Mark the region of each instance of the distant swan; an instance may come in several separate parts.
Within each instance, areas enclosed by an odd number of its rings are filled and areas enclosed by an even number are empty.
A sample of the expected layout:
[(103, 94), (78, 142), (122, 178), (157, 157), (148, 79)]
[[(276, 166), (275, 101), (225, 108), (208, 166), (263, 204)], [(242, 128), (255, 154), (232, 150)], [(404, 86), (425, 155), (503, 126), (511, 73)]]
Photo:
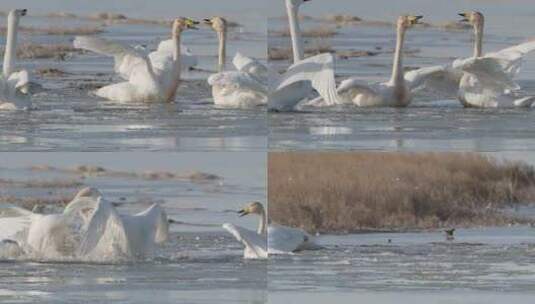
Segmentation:
[(244, 258), (266, 258), (268, 254), (286, 254), (303, 250), (312, 249), (317, 249), (321, 248), (312, 241), (312, 237), (300, 229), (288, 227), (272, 223), (268, 223), (267, 215), (262, 204), (258, 202), (254, 202), (239, 211), (240, 216), (244, 216), (250, 214), (257, 214), (261, 218), (256, 232), (231, 224), (224, 224), (223, 227), (233, 235), (241, 242), (245, 245)]
[(474, 28), (475, 35), (474, 52), (472, 57), (464, 59), (457, 59), (451, 64), (443, 66), (442, 72), (434, 75), (422, 83), (422, 87), (447, 96), (455, 95), (465, 107), (530, 107), (535, 101), (535, 96), (526, 96), (521, 93), (518, 85), (513, 79), (520, 69), (523, 57), (528, 53), (535, 50), (535, 40), (507, 48), (497, 52), (482, 54), (484, 23), (484, 15), (479, 12), (474, 11), (459, 14), (463, 17), (462, 21), (470, 23)]
[[(212, 87), (212, 94), (215, 105), (223, 107), (240, 108), (244, 108), (253, 107), (267, 103), (267, 98), (268, 92), (266, 84), (262, 82), (262, 78), (257, 78), (258, 74), (242, 71), (238, 65), (238, 71), (225, 71), (226, 56), (227, 22), (223, 17), (214, 17), (213, 18), (204, 20), (204, 23), (210, 26), (217, 33), (219, 41), (218, 66), (218, 73), (212, 75), (208, 78), (208, 82)], [(234, 61), (239, 60), (243, 55), (237, 53)]]
[(18, 72), (13, 71), (15, 63), (17, 39), (17, 33), (20, 17), (27, 15), (27, 9), (17, 9), (12, 11), (8, 14), (7, 21), (7, 32), (3, 66), (3, 70), (0, 76), (0, 110), (23, 110), (31, 108), (31, 100), (29, 92), (29, 84), (30, 86), (29, 74), (27, 70), (22, 70)]
[(185, 51), (188, 55), (186, 65), (181, 58), (181, 33), (188, 29), (195, 29), (198, 22), (188, 18), (181, 17), (174, 20), (172, 28), (172, 39), (161, 42), (157, 51), (146, 55), (134, 48), (123, 45), (119, 43), (96, 37), (80, 36), (75, 38), (73, 47), (88, 50), (101, 54), (114, 57), (115, 63), (115, 70), (121, 77), (127, 81), (103, 87), (94, 92), (98, 96), (110, 100), (122, 102), (146, 102), (157, 101), (174, 102), (177, 88), (180, 82), (181, 69), (188, 66), (192, 61), (189, 51)]

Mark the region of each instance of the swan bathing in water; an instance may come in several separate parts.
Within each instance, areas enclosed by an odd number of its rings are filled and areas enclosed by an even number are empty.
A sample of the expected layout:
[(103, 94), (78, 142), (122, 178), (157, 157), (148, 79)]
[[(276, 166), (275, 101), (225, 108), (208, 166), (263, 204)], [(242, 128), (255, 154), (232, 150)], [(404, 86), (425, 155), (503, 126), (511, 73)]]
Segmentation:
[(198, 22), (188, 18), (181, 17), (174, 20), (172, 27), (172, 39), (161, 42), (157, 50), (147, 55), (134, 48), (123, 45), (119, 43), (96, 37), (80, 36), (74, 40), (74, 47), (91, 51), (101, 54), (114, 57), (115, 65), (115, 70), (121, 77), (128, 81), (102, 87), (94, 92), (98, 96), (110, 100), (121, 102), (150, 102), (155, 101), (174, 102), (176, 95), (176, 91), (180, 82), (181, 69), (191, 67), (196, 61), (188, 49), (182, 54), (181, 35), (183, 31), (196, 28)]
[(30, 82), (28, 70), (22, 70), (18, 72), (14, 72), (14, 68), (16, 55), (18, 25), (21, 17), (27, 14), (27, 9), (17, 9), (9, 12), (7, 19), (7, 32), (2, 73), (0, 76), (0, 110), (22, 110), (31, 108), (31, 100), (29, 92), (29, 88)]
[(535, 40), (507, 48), (500, 51), (484, 54), (482, 50), (484, 26), (484, 15), (479, 12), (473, 11), (459, 14), (463, 17), (462, 21), (467, 22), (473, 26), (475, 35), (474, 52), (472, 57), (464, 59), (457, 59), (452, 63), (443, 67), (442, 71), (427, 79), (422, 84), (422, 88), (432, 90), (447, 96), (455, 95), (465, 107), (479, 107), (483, 108), (492, 107), (530, 107), (535, 101), (535, 96), (526, 96), (520, 91), (520, 87), (513, 79), (518, 73), (525, 55), (535, 50)]
[[(208, 78), (208, 82), (212, 89), (212, 94), (215, 105), (223, 107), (240, 108), (246, 108), (258, 106), (267, 103), (268, 90), (266, 85), (267, 79), (260, 63), (237, 52), (233, 62), (238, 71), (225, 71), (226, 57), (227, 21), (221, 17), (212, 17), (214, 18), (204, 20), (204, 23), (210, 26), (217, 34), (219, 42), (218, 65), (218, 73), (212, 75)], [(262, 70), (252, 70), (260, 68)], [(250, 61), (248, 64), (244, 61)]]
[(267, 215), (262, 204), (258, 202), (252, 202), (238, 212), (240, 216), (255, 214), (261, 217), (256, 232), (230, 223), (224, 223), (223, 228), (230, 232), (233, 236), (245, 246), (244, 253), (244, 258), (249, 259), (258, 259), (267, 258), (268, 254), (289, 254), (304, 250), (312, 250), (321, 248), (312, 241), (312, 237), (304, 231), (300, 229), (288, 227), (273, 223), (268, 223)]
[(144, 211), (134, 215), (119, 214), (111, 203), (105, 200), (99, 191), (93, 188), (87, 188), (80, 191), (76, 197), (65, 207), (63, 213), (55, 214), (41, 214), (13, 206), (8, 206), (1, 209), (0, 218), (0, 224), (4, 230), (0, 236), (4, 243), (11, 245), (17, 244), (21, 250), (33, 257), (42, 258), (72, 258), (103, 261), (115, 260), (119, 258), (134, 259), (148, 257), (153, 251), (155, 246), (166, 241), (168, 236), (168, 224), (166, 214), (160, 206), (155, 204)]

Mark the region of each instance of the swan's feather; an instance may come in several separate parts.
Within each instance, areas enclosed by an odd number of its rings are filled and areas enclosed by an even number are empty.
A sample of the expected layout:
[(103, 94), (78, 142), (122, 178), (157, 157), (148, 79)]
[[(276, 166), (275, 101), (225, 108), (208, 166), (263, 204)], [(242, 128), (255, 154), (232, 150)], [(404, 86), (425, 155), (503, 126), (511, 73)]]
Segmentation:
[(271, 82), (276, 82), (280, 80), (280, 74), (275, 71), (270, 67), (265, 65), (258, 60), (244, 55), (237, 51), (233, 59), (233, 64), (238, 71), (244, 72), (249, 74), (253, 76), (257, 79), (263, 84), (266, 85)]
[(240, 242), (245, 246), (244, 254), (244, 258), (251, 259), (262, 259), (267, 258), (267, 240), (265, 236), (257, 234), (256, 232), (234, 225), (230, 223), (225, 223), (222, 227), (230, 233)]
[(103, 55), (114, 57), (115, 66), (114, 69), (122, 78), (129, 81), (134, 84), (138, 83), (142, 84), (153, 81), (148, 72), (150, 68), (147, 56), (134, 48), (123, 44), (98, 37), (81, 36), (77, 36), (73, 43), (75, 48), (87, 50)]
[(208, 79), (208, 83), (212, 86), (212, 93), (215, 105), (226, 107), (233, 107), (248, 108), (267, 103), (267, 88), (255, 78), (248, 73), (237, 71), (229, 71), (211, 75)]
[[(173, 60), (174, 42), (171, 38), (160, 42), (156, 51), (149, 53), (149, 58), (151, 61), (153, 68), (161, 71), (165, 71), (169, 69), (172, 65)], [(184, 45), (181, 45), (180, 64), (182, 70), (186, 71), (190, 69), (198, 64), (198, 60), (197, 56), (193, 55), (192, 51)]]
[(486, 85), (495, 89), (496, 90), (517, 90), (520, 88), (517, 83), (515, 83), (510, 72), (511, 69), (515, 69), (510, 65), (514, 63), (505, 59), (497, 57), (485, 57), (471, 58), (461, 60), (457, 60), (454, 64), (455, 67), (467, 73), (475, 75), (482, 83), (486, 83)]
[[(334, 57), (330, 54), (322, 54), (310, 57), (292, 65), (288, 70), (274, 86), (277, 91), (298, 82), (310, 82), (311, 85), (319, 94), (328, 105), (340, 104), (336, 90), (336, 84), (334, 74)], [(305, 98), (306, 96), (301, 97)]]
[(460, 79), (462, 77), (462, 73), (460, 73), (446, 65), (436, 66), (426, 67), (408, 71), (404, 76), (406, 82), (411, 91), (414, 91), (424, 87), (431, 87), (435, 90), (440, 90), (440, 92), (446, 95), (454, 95), (458, 88)]
[(19, 235), (29, 228), (34, 217), (33, 212), (27, 210), (19, 207), (7, 204), (2, 204), (0, 207), (0, 225), (2, 228), (0, 231), (0, 239), (17, 239)]

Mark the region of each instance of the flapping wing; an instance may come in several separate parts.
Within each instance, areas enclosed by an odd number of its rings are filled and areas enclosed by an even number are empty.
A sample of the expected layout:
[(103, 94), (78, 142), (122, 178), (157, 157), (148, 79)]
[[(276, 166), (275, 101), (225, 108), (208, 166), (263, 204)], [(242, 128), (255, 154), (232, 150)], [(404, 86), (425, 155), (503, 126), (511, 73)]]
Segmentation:
[[(115, 66), (114, 69), (120, 76), (126, 80), (131, 80), (135, 74), (144, 74), (148, 75), (147, 71), (151, 68), (146, 55), (131, 47), (99, 37), (77, 36), (73, 43), (75, 48), (77, 48), (91, 51), (102, 55), (114, 57)], [(146, 73), (135, 73), (140, 70)]]
[(280, 81), (280, 74), (275, 71), (258, 60), (244, 55), (239, 52), (237, 52), (233, 59), (233, 64), (238, 71), (244, 72), (254, 76), (265, 84), (271, 81), (271, 82)]
[(339, 104), (340, 102), (336, 90), (336, 85), (334, 71), (334, 57), (330, 54), (322, 54), (310, 57), (295, 64), (290, 67), (287, 72), (283, 74), (280, 80), (274, 86), (276, 90), (279, 90), (294, 83), (304, 81), (310, 82), (312, 86), (319, 94), (326, 104), (330, 105)]
[(525, 55), (535, 50), (535, 40), (527, 42), (518, 45), (507, 48), (497, 52), (486, 54), (484, 57), (500, 59), (505, 63), (504, 68), (509, 77), (512, 78), (518, 73), (521, 67), (522, 62)]
[(452, 97), (456, 96), (459, 89), (459, 85), (463, 74), (461, 70), (455, 69), (448, 65), (441, 65), (437, 66), (425, 67), (407, 72), (404, 76), (406, 82), (411, 91), (422, 90), (427, 90), (432, 92), (437, 95)]
[(97, 202), (97, 206), (93, 213), (87, 226), (86, 231), (82, 239), (80, 250), (80, 254), (83, 255), (93, 254), (98, 257), (99, 255), (104, 256), (113, 256), (118, 248), (121, 252), (121, 253), (129, 255), (129, 242), (127, 237), (125, 228), (121, 219), (111, 204), (100, 197)]
[(136, 216), (145, 217), (147, 224), (153, 225), (154, 231), (153, 238), (153, 242), (159, 244), (165, 242), (168, 238), (169, 228), (169, 224), (166, 212), (164, 210), (159, 204), (154, 204), (147, 209), (135, 215)]
[(20, 70), (22, 71), (12, 73), (8, 78), (8, 82), (17, 90), (25, 94), (29, 93), (30, 82), (30, 78), (29, 74), (27, 70)]
[(34, 216), (33, 212), (27, 210), (19, 207), (8, 204), (0, 204), (0, 227), (2, 227), (0, 230), (0, 240), (5, 239), (16, 239), (18, 234), (29, 228), (32, 221), (32, 217)]
[(494, 89), (503, 90), (515, 90), (519, 89), (518, 84), (514, 81), (510, 72), (512, 62), (500, 57), (480, 57), (476, 58), (467, 58), (469, 59), (458, 60), (454, 62), (454, 66), (467, 73), (473, 74), (479, 80)]
[(225, 223), (222, 227), (230, 233), (240, 242), (245, 246), (252, 255), (247, 258), (263, 258), (267, 257), (267, 242), (266, 238), (260, 235), (253, 231), (234, 225), (230, 223)]

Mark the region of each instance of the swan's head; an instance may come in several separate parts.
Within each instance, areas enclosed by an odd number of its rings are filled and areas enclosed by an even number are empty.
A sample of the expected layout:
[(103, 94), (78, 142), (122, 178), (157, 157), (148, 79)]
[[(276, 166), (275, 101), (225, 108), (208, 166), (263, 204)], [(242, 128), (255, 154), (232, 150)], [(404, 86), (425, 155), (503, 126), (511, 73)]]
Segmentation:
[(212, 29), (217, 32), (225, 32), (227, 28), (227, 20), (221, 17), (211, 17), (213, 18), (203, 20), (204, 24), (211, 26)]
[(243, 216), (250, 214), (256, 214), (260, 215), (264, 213), (264, 209), (263, 205), (259, 202), (252, 202), (242, 209), (238, 211), (238, 213), (240, 217)]
[(73, 200), (84, 197), (97, 199), (98, 197), (102, 196), (102, 194), (98, 189), (91, 187), (87, 187), (82, 189), (76, 194), (76, 195)]
[(476, 27), (482, 25), (484, 21), (484, 17), (482, 13), (477, 11), (470, 11), (468, 12), (459, 13), (459, 15), (464, 19), (461, 19), (461, 22), (466, 22)]
[(309, 0), (286, 0), (287, 4), (288, 5), (295, 8), (299, 7), (300, 5), (306, 2), (311, 1)]
[(421, 24), (420, 20), (424, 17), (423, 16), (403, 15), (398, 18), (398, 22), (397, 23), (398, 27), (408, 29), (406, 28), (410, 28), (418, 24)]
[(10, 10), (9, 16), (10, 16), (14, 17), (19, 18), (26, 15), (27, 13), (27, 9), (16, 9), (11, 11)]
[(173, 23), (173, 34), (175, 35), (179, 35), (182, 31), (190, 29), (199, 29), (195, 26), (199, 24), (199, 22), (189, 18), (184, 17), (180, 17), (176, 19), (175, 19)]

